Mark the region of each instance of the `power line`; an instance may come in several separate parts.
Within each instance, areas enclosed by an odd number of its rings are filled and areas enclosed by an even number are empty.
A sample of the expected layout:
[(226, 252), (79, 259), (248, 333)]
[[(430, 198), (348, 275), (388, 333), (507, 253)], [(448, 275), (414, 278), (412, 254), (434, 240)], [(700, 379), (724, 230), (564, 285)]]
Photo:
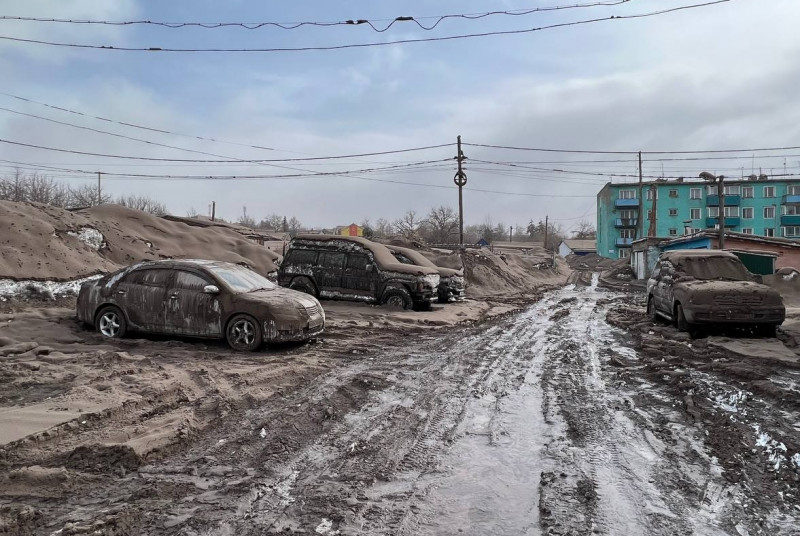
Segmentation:
[(516, 30), (495, 31), (447, 36), (424, 38), (413, 38), (390, 41), (361, 43), (327, 46), (285, 47), (265, 48), (172, 48), (152, 46), (148, 47), (124, 47), (108, 45), (95, 45), (55, 42), (6, 36), (0, 36), (0, 40), (58, 47), (115, 51), (140, 52), (210, 53), (268, 53), (291, 52), (326, 51), (387, 46), (391, 45), (415, 43), (447, 41), (504, 35), (515, 35), (524, 34), (559, 28), (584, 25), (613, 20), (626, 20), (652, 17), (680, 11), (705, 7), (728, 2), (732, 0), (716, 0), (708, 2), (681, 6), (662, 10), (630, 15), (621, 15), (561, 23), (526, 29)]
[[(413, 22), (421, 29), (428, 31), (435, 29), (440, 23), (448, 19), (457, 19), (476, 20), (496, 15), (517, 16), (523, 16), (543, 12), (556, 11), (580, 8), (605, 7), (618, 6), (631, 0), (616, 0), (611, 1), (558, 6), (554, 6), (464, 14), (453, 14), (421, 17), (407, 16), (400, 16), (389, 19), (351, 19), (339, 21), (316, 22), (312, 21), (296, 22), (171, 22), (144, 20), (122, 21), (115, 21), (80, 19), (67, 19), (13, 16), (0, 16), (0, 20), (29, 22), (60, 23), (86, 25), (127, 26), (142, 25), (155, 26), (173, 29), (192, 27), (207, 29), (213, 29), (231, 27), (236, 27), (248, 30), (254, 30), (266, 27), (273, 27), (286, 30), (291, 30), (306, 26), (328, 27), (335, 26), (358, 26), (365, 25), (382, 34), (397, 23), (408, 22)], [(429, 19), (436, 21), (429, 26), (423, 25), (420, 21)], [(376, 27), (378, 22), (389, 22), (381, 28)]]
[[(638, 154), (640, 151), (615, 151), (593, 150), (558, 149), (520, 147), (472, 143), (465, 143), (462, 145), (477, 147), (534, 152), (569, 153), (578, 154)], [(688, 154), (714, 154), (735, 153), (798, 150), (800, 146), (788, 146), (786, 147), (756, 148), (740, 149), (704, 150), (670, 151), (641, 151), (643, 155), (665, 155)], [(648, 159), (648, 161), (691, 160), (707, 160), (714, 159), (714, 157), (703, 158), (701, 157), (693, 158), (680, 158)], [(728, 157), (724, 159), (743, 158), (751, 158), (749, 157)], [(777, 157), (782, 155), (761, 155), (764, 157), (768, 157), (772, 156)]]

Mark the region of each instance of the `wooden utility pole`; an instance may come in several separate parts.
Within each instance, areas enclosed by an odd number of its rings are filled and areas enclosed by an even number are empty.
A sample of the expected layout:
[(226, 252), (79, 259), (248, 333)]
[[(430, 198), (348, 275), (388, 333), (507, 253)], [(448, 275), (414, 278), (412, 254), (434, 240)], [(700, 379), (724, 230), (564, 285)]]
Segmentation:
[(513, 242), (513, 226), (510, 226), (509, 229), (509, 241), (512, 242)]
[(639, 206), (637, 224), (637, 229), (636, 238), (642, 238), (644, 226), (643, 222), (644, 214), (643, 183), (642, 156), (642, 154), (640, 150), (638, 154), (639, 178), (639, 190), (638, 194), (639, 200)]
[(648, 236), (652, 237), (656, 236), (657, 232), (656, 224), (657, 212), (657, 187), (655, 184), (651, 184), (650, 189), (652, 201), (652, 208), (651, 210), (648, 224), (649, 224)]
[(459, 245), (462, 250), (464, 246), (463, 230), (464, 228), (463, 209), (463, 197), (462, 190), (467, 182), (467, 176), (463, 170), (462, 163), (465, 158), (461, 149), (461, 137), (460, 134), (457, 138), (457, 161), (458, 169), (454, 177), (454, 183), (458, 186), (459, 208)]
[(717, 184), (719, 203), (719, 231), (718, 248), (722, 251), (725, 247), (725, 209), (724, 186), (723, 184), (724, 176), (720, 174), (717, 178)]
[(211, 220), (212, 222), (215, 221), (215, 208), (216, 204), (215, 201), (212, 201), (211, 216)]
[(101, 172), (97, 172), (98, 185), (97, 186), (97, 205), (99, 205), (102, 203), (101, 186)]

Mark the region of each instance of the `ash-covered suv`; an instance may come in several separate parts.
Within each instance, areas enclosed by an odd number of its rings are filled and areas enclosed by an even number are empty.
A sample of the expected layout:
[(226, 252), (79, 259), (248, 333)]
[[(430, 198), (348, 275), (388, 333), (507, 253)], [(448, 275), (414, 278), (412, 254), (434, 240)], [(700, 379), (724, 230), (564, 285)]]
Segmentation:
[(465, 299), (465, 282), (463, 270), (459, 270), (438, 266), (431, 261), (420, 252), (409, 248), (391, 245), (386, 245), (398, 261), (407, 264), (432, 268), (438, 271), (440, 278), (440, 282), (437, 290), (438, 300), (439, 303), (447, 303), (451, 301), (461, 301)]
[(331, 235), (299, 235), (291, 241), (278, 273), (278, 281), (280, 285), (310, 294), (316, 297), (385, 304), (406, 309), (412, 308), (425, 309), (430, 307), (431, 299), (436, 293), (440, 278), (437, 270), (432, 268), (403, 264), (397, 260), (385, 246), (363, 238)]
[(757, 277), (750, 273), (735, 254), (729, 252), (712, 250), (666, 251), (660, 257), (647, 284), (647, 312), (654, 319), (658, 316), (674, 321), (679, 330), (692, 332), (702, 325), (712, 325), (719, 324), (753, 326), (759, 335), (774, 336), (776, 327), (785, 320), (785, 308), (781, 296), (776, 290), (757, 282)]

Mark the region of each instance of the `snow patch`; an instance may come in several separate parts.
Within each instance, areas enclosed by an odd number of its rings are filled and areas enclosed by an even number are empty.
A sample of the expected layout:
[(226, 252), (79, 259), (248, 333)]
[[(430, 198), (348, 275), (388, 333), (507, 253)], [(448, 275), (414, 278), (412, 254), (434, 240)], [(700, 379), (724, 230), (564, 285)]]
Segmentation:
[(54, 299), (58, 297), (77, 295), (81, 285), (85, 282), (94, 280), (100, 278), (100, 275), (96, 275), (76, 280), (63, 282), (49, 281), (33, 281), (29, 280), (18, 281), (7, 279), (0, 279), (0, 301), (6, 301), (11, 298), (38, 296), (47, 299)]
[(83, 227), (85, 228), (80, 228), (78, 232), (70, 231), (67, 232), (68, 235), (77, 237), (81, 241), (93, 249), (98, 250), (105, 248), (107, 245), (101, 232), (95, 228), (89, 227)]
[(340, 530), (333, 530), (333, 526), (332, 521), (326, 518), (323, 518), (320, 523), (315, 529), (316, 534), (329, 535), (336, 535), (340, 534)]
[(792, 456), (791, 461), (791, 462), (795, 468), (796, 469), (800, 470), (800, 453), (797, 453)]
[(274, 489), (280, 500), (280, 506), (286, 507), (295, 502), (295, 500), (291, 495), (291, 490), (295, 483), (299, 475), (299, 471), (293, 471), (287, 478), (276, 485)]
[[(757, 435), (756, 446), (762, 447), (766, 452), (768, 461), (772, 464), (775, 471), (779, 471), (782, 465), (786, 463), (786, 454), (787, 449), (784, 443), (778, 441), (773, 439), (765, 432), (761, 432), (759, 425), (753, 425)], [(793, 463), (797, 455), (792, 458)]]
[(712, 401), (716, 407), (725, 411), (732, 413), (739, 413), (746, 414), (746, 410), (739, 407), (739, 405), (747, 401), (749, 392), (737, 391), (732, 393), (725, 393), (714, 396)]

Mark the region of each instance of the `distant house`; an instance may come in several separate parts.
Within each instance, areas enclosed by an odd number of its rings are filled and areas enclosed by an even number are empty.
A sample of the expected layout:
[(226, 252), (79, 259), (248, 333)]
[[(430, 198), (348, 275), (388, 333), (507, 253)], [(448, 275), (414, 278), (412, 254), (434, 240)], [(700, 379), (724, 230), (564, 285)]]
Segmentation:
[(480, 247), (487, 247), (489, 246), (489, 242), (484, 239), (484, 238), (480, 238), (476, 244), (476, 245)]
[(338, 227), (337, 226), (335, 234), (342, 236), (363, 237), (363, 228), (353, 222), (351, 225)]
[(562, 258), (572, 254), (580, 256), (592, 253), (596, 253), (596, 240), (564, 239), (559, 246), (559, 254)]

